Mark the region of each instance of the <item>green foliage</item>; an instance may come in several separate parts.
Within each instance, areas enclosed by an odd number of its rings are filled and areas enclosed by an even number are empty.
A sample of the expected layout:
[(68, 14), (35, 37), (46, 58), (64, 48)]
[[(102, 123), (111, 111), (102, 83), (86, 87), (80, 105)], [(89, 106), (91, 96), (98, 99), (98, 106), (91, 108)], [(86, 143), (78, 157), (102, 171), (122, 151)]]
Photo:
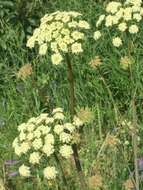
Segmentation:
[[(5, 160), (14, 159), (14, 155), (11, 146), (13, 140), (17, 133), (16, 126), (29, 118), (42, 112), (51, 110), (53, 107), (58, 106), (64, 107), (65, 111), (68, 112), (68, 88), (66, 76), (67, 72), (66, 67), (62, 66), (57, 67), (53, 66), (48, 56), (44, 57), (37, 56), (36, 50), (30, 50), (26, 48), (27, 35), (31, 35), (33, 30), (39, 23), (40, 18), (46, 13), (50, 13), (57, 10), (74, 10), (83, 13), (85, 18), (92, 25), (91, 32), (85, 45), (83, 54), (77, 57), (72, 57), (72, 62), (74, 70), (75, 88), (77, 108), (87, 106), (93, 110), (95, 118), (93, 123), (83, 129), (83, 133), (79, 147), (83, 167), (87, 177), (92, 175), (92, 166), (108, 133), (114, 134), (120, 122), (124, 119), (132, 120), (132, 114), (131, 103), (133, 94), (135, 94), (136, 105), (139, 129), (139, 135), (142, 139), (143, 132), (142, 128), (143, 122), (143, 73), (142, 48), (143, 44), (142, 39), (142, 34), (137, 38), (138, 46), (134, 47), (134, 51), (131, 55), (134, 59), (134, 63), (132, 66), (132, 74), (129, 69), (125, 70), (120, 67), (120, 58), (126, 55), (124, 49), (121, 50), (121, 54), (108, 46), (108, 38), (105, 43), (95, 42), (92, 38), (92, 32), (95, 31), (95, 22), (103, 8), (105, 1), (85, 0), (32, 0), (28, 1), (22, 0), (13, 0), (5, 1), (1, 0), (0, 3), (0, 58), (0, 167), (1, 169)], [(121, 144), (116, 151), (106, 148), (102, 151), (100, 164), (102, 169), (102, 172), (107, 189), (120, 190), (124, 190), (122, 184), (130, 175), (129, 169), (133, 171), (133, 157), (131, 141), (131, 136), (127, 130), (126, 133), (130, 144), (128, 148), (123, 145), (125, 140), (122, 135)], [(37, 188), (53, 190), (62, 188), (62, 184), (52, 186), (45, 181), (44, 182), (37, 179), (24, 180), (19, 177), (8, 179), (7, 186), (14, 186), (13, 189), (18, 190), (29, 190)], [(23, 80), (17, 78), (17, 73), (21, 67), (28, 63), (32, 64), (33, 70), (32, 74)], [(76, 172), (72, 171), (71, 175), (67, 177), (69, 184), (69, 189), (78, 190), (78, 183), (74, 183), (77, 179)], [(102, 64), (94, 69), (89, 66), (89, 62), (97, 56), (98, 54), (102, 60)], [(143, 155), (142, 142), (140, 142), (139, 157)], [(114, 175), (110, 176), (113, 170)], [(108, 167), (110, 170), (108, 174)], [(1, 176), (4, 175), (0, 172)], [(131, 73), (133, 78), (131, 79)]]

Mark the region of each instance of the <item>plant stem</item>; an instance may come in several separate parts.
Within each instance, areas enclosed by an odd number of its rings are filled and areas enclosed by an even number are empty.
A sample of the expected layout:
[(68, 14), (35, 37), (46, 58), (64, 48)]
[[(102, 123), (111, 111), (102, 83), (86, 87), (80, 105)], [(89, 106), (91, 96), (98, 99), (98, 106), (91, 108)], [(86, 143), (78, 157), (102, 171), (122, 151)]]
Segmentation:
[(134, 130), (132, 134), (133, 147), (134, 155), (134, 159), (135, 173), (136, 190), (139, 190), (139, 174), (138, 170), (139, 172), (138, 168), (137, 153), (138, 146), (137, 143), (137, 133), (136, 135), (137, 131), (137, 119), (136, 114), (135, 101), (133, 97), (132, 104), (133, 119), (133, 128)]
[(102, 75), (102, 74), (99, 68), (98, 67), (98, 72), (105, 87), (106, 88), (112, 103), (112, 104), (114, 108), (115, 118), (117, 125), (119, 122), (119, 111), (115, 102), (111, 91), (106, 81)]
[(61, 170), (63, 182), (67, 190), (68, 190), (68, 186), (66, 178), (64, 172), (62, 165), (57, 155), (56, 154), (55, 152), (54, 155), (56, 161), (58, 165), (60, 170)]
[(69, 106), (71, 118), (72, 121), (75, 114), (75, 97), (74, 84), (74, 80), (72, 67), (69, 55), (67, 53), (66, 59), (67, 57), (67, 67), (68, 71), (67, 75), (69, 84), (69, 97), (70, 95), (69, 100)]
[(101, 142), (103, 141), (102, 134), (102, 127), (101, 123), (100, 112), (99, 105), (97, 103), (97, 107), (98, 121), (99, 131), (99, 135)]
[[(135, 182), (136, 190), (139, 190), (139, 178), (138, 161), (138, 156), (137, 158), (138, 151), (137, 134), (137, 117), (135, 103), (136, 90), (137, 90), (135, 87), (135, 90), (131, 91), (131, 95), (132, 99), (131, 102), (132, 114), (133, 124), (132, 141), (133, 146), (134, 158), (135, 175)], [(128, 50), (128, 55), (131, 59), (132, 56), (131, 55), (132, 52), (135, 53), (133, 50), (134, 49), (134, 45), (132, 41), (129, 41)], [(131, 90), (132, 88), (134, 89), (135, 82), (134, 81), (132, 70), (132, 66), (130, 64), (129, 70), (130, 68), (130, 74), (131, 86)]]
[[(75, 114), (75, 99), (74, 82), (73, 71), (71, 61), (69, 56), (67, 53), (66, 57), (67, 67), (67, 74), (69, 85), (69, 107), (70, 111), (71, 121), (73, 121), (73, 118)], [(86, 189), (87, 185), (86, 186), (85, 180), (84, 173), (83, 173), (79, 157), (78, 153), (77, 146), (78, 145), (74, 144), (72, 146), (73, 151), (73, 155), (75, 163), (76, 168), (78, 173), (79, 178), (81, 187), (82, 190)]]

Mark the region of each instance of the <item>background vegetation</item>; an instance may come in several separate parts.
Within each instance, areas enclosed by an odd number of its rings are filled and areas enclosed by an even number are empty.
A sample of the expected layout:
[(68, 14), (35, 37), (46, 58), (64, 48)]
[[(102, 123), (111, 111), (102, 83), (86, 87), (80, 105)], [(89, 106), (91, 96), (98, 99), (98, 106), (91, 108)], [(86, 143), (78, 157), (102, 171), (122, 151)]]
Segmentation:
[[(34, 115), (46, 111), (52, 110), (53, 107), (58, 106), (64, 107), (65, 111), (68, 111), (68, 89), (66, 75), (66, 67), (62, 66), (58, 67), (53, 66), (48, 56), (44, 57), (37, 56), (36, 50), (29, 50), (26, 46), (27, 36), (32, 34), (33, 29), (38, 26), (40, 18), (46, 13), (50, 13), (57, 10), (72, 10), (81, 12), (92, 27), (90, 34), (84, 48), (84, 54), (71, 59), (74, 69), (74, 74), (76, 89), (77, 110), (87, 107), (94, 113), (94, 120), (84, 128), (84, 130), (79, 147), (82, 163), (87, 181), (91, 182), (96, 189), (113, 190), (125, 190), (124, 182), (134, 175), (134, 165), (132, 141), (132, 132), (127, 125), (121, 128), (119, 126), (123, 120), (133, 121), (133, 115), (132, 106), (133, 94), (135, 94), (135, 106), (137, 114), (138, 140), (138, 158), (142, 160), (143, 152), (142, 144), (143, 124), (143, 82), (142, 35), (138, 36), (138, 45), (134, 47), (131, 53), (133, 57), (132, 74), (132, 81), (130, 77), (131, 75), (129, 69), (125, 70), (121, 67), (120, 62), (121, 57), (126, 56), (126, 51), (128, 47), (125, 47), (118, 52), (108, 45), (109, 39), (102, 41), (96, 43), (92, 38), (92, 33), (95, 29), (95, 23), (103, 8), (103, 4), (109, 1), (95, 0), (31, 0), (27, 1), (23, 0), (1, 0), (0, 3), (0, 94), (0, 172), (1, 178), (3, 178), (7, 188), (16, 190), (41, 189), (59, 189), (63, 190), (63, 186), (62, 182), (58, 184), (47, 184), (46, 181), (42, 183), (38, 179), (34, 180), (24, 180), (19, 177), (8, 177), (6, 172), (16, 170), (17, 165), (12, 168), (8, 167), (6, 171), (3, 166), (6, 160), (14, 159), (14, 155), (11, 146), (13, 140), (17, 133), (16, 126)], [(69, 189), (78, 190), (79, 188), (76, 172), (69, 168), (71, 163), (67, 164), (68, 171), (65, 172), (69, 181)], [(26, 64), (32, 64), (32, 74), (24, 79), (18, 77), (19, 69)], [(105, 145), (108, 135), (116, 137), (121, 143), (109, 142)], [(101, 65), (94, 68), (89, 66), (89, 62), (94, 59)], [(141, 189), (143, 188), (142, 183), (142, 167), (139, 172)], [(92, 180), (91, 176), (96, 176), (96, 180)], [(95, 59), (99, 55), (99, 59)]]

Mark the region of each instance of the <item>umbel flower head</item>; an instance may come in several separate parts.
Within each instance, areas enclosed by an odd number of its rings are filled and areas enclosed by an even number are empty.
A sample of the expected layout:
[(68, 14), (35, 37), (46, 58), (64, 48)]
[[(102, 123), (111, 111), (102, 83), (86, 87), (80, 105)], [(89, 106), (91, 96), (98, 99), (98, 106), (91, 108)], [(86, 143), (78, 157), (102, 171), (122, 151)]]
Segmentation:
[(37, 44), (39, 45), (39, 53), (40, 55), (44, 55), (47, 53), (48, 49), (51, 49), (52, 55), (51, 54), (51, 59), (53, 64), (57, 65), (61, 63), (63, 59), (63, 55), (66, 53), (70, 53), (77, 54), (83, 52), (82, 46), (82, 42), (85, 37), (83, 31), (89, 29), (90, 27), (88, 23), (84, 20), (81, 19), (81, 14), (77, 12), (72, 11), (66, 12), (67, 11), (60, 12), (62, 11), (58, 11), (51, 14), (46, 14), (41, 20), (40, 26), (34, 30), (33, 35), (28, 39), (27, 43), (27, 47), (32, 48)]
[(112, 37), (112, 42), (113, 46), (117, 47), (117, 48), (123, 45), (124, 41), (123, 33), (124, 34), (130, 34), (131, 36), (138, 33), (140, 24), (143, 19), (143, 13), (142, 0), (127, 0), (123, 3), (122, 3), (114, 1), (109, 2), (106, 7), (105, 10), (104, 14), (100, 15), (96, 23), (96, 28), (97, 28), (94, 34), (94, 39), (97, 40), (104, 35), (105, 31), (110, 31), (110, 35), (114, 35)]
[[(33, 117), (29, 119), (26, 123), (23, 123), (18, 126), (18, 130), (19, 134), (14, 140), (12, 145), (14, 149), (16, 155), (20, 157), (24, 162), (19, 168), (19, 174), (24, 177), (28, 177), (33, 173), (32, 168), (42, 168), (44, 177), (50, 180), (55, 178), (58, 172), (53, 163), (50, 167), (50, 163), (55, 154), (62, 157), (67, 159), (70, 158), (73, 152), (72, 147), (74, 134), (79, 126), (83, 125), (79, 118), (75, 117), (72, 123), (68, 122), (63, 112), (63, 108), (55, 108), (51, 114), (45, 113), (40, 114), (38, 117)], [(46, 163), (48, 162), (49, 164), (48, 166), (42, 163)], [(35, 166), (36, 167), (32, 167), (32, 165)]]

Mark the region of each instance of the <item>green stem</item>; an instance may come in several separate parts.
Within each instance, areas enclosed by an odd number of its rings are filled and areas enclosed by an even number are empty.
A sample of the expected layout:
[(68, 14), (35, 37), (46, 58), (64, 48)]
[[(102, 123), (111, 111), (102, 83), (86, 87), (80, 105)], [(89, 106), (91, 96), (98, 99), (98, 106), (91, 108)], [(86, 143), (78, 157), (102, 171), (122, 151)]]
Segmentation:
[[(74, 82), (73, 71), (71, 61), (69, 56), (67, 53), (66, 57), (67, 67), (67, 74), (69, 85), (69, 107), (71, 119), (72, 122), (75, 114), (75, 99)], [(86, 186), (85, 180), (84, 173), (83, 173), (79, 157), (78, 152), (77, 146), (78, 145), (74, 144), (72, 146), (73, 151), (73, 155), (75, 163), (76, 168), (78, 173), (79, 179), (80, 181), (81, 189), (86, 189), (87, 185)]]
[[(136, 190), (139, 190), (139, 176), (138, 163), (137, 158), (138, 160), (138, 151), (137, 134), (137, 117), (135, 104), (136, 90), (137, 90), (136, 87), (134, 91), (134, 89), (135, 83), (134, 85), (134, 80), (132, 71), (132, 67), (131, 64), (129, 69), (130, 71), (131, 88), (131, 98), (132, 96), (131, 104), (132, 112), (133, 120), (133, 124), (132, 141), (133, 145), (134, 159), (135, 175), (135, 182)], [(128, 50), (128, 55), (131, 59), (131, 55), (132, 51), (134, 54), (134, 45), (132, 41), (129, 41)], [(132, 89), (133, 87), (133, 91)]]
[(139, 174), (137, 158), (138, 158), (137, 155), (138, 148), (137, 141), (137, 133), (136, 135), (137, 129), (137, 120), (136, 113), (135, 102), (134, 97), (132, 101), (132, 106), (133, 120), (133, 126), (134, 130), (132, 134), (133, 147), (134, 155), (134, 159), (135, 173), (136, 188), (136, 190), (139, 190)]
[(56, 161), (58, 165), (60, 170), (61, 170), (62, 176), (63, 181), (64, 185), (66, 188), (68, 190), (68, 184), (66, 178), (64, 174), (64, 171), (61, 163), (57, 155), (56, 154), (55, 152), (54, 155)]
[(117, 106), (115, 102), (111, 91), (107, 83), (106, 82), (106, 81), (102, 75), (101, 71), (100, 70), (99, 68), (98, 71), (98, 72), (105, 87), (106, 88), (112, 103), (112, 104), (114, 108), (115, 118), (117, 125), (119, 122), (119, 112)]
[(100, 115), (101, 117), (100, 112), (99, 105), (97, 103), (97, 107), (98, 121), (99, 131), (99, 135), (101, 142), (103, 141), (102, 134), (102, 130), (101, 119)]

